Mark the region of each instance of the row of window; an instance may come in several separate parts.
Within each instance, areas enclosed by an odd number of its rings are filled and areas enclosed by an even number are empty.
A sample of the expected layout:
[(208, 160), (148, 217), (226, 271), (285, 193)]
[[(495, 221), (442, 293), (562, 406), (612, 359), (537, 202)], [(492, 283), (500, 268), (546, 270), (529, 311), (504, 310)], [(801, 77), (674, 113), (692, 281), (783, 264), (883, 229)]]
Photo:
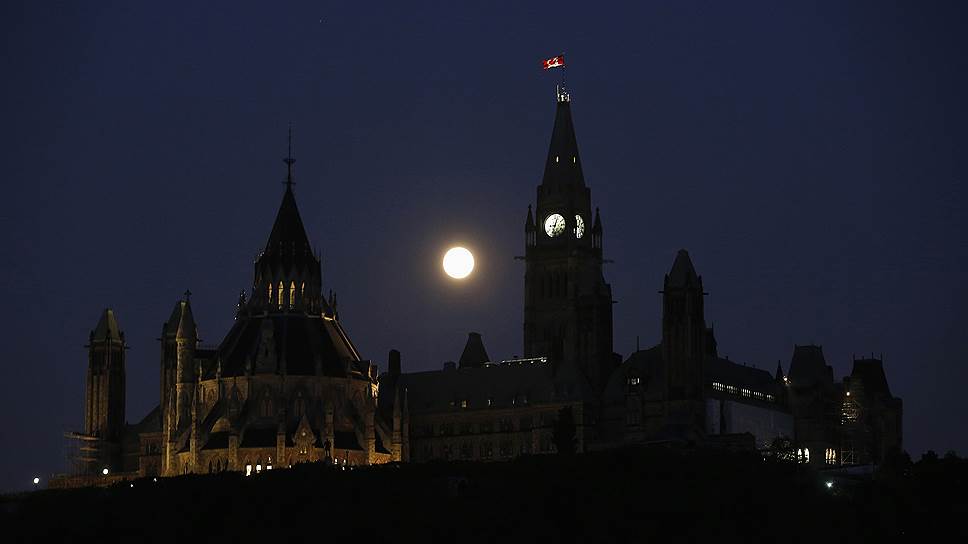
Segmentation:
[[(510, 417), (501, 418), (495, 421), (489, 420), (474, 422), (461, 422), (456, 424), (452, 422), (447, 422), (436, 425), (430, 424), (420, 425), (415, 428), (415, 436), (438, 436), (481, 434), (500, 432), (529, 431), (535, 428), (532, 415), (519, 417), (516, 428), (514, 424), (514, 420)], [(547, 427), (553, 424), (557, 417), (555, 413), (548, 412), (539, 414), (538, 419), (538, 427)]]
[[(493, 442), (487, 441), (476, 443), (469, 441), (465, 441), (456, 446), (449, 444), (440, 445), (426, 444), (421, 448), (421, 456), (424, 460), (439, 458), (446, 460), (456, 459), (473, 459), (476, 450), (478, 459), (494, 459), (496, 453), (498, 458), (509, 458), (517, 454), (529, 454), (533, 452), (532, 444), (530, 440), (521, 441), (516, 447), (512, 440), (502, 440), (497, 443), (497, 452)], [(549, 436), (542, 436), (538, 442), (538, 452), (547, 453), (552, 451), (552, 444)]]
[[(267, 284), (267, 299), (270, 304), (276, 304), (279, 310), (286, 306), (290, 309), (294, 308), (296, 300), (297, 287), (294, 281), (290, 282), (289, 288), (285, 289), (284, 283), (280, 281), (276, 289), (271, 283)], [(299, 288), (299, 300), (304, 299), (305, 291), (305, 284), (303, 281)]]
[[(471, 403), (469, 399), (463, 398), (456, 398), (450, 401), (450, 407), (459, 407), (462, 409), (466, 409), (471, 408)], [(519, 394), (512, 397), (511, 402), (512, 406), (524, 405), (528, 405), (528, 396), (525, 394)], [(485, 401), (486, 407), (491, 407), (495, 405), (495, 399), (492, 397), (488, 397)]]
[(754, 398), (758, 400), (769, 402), (774, 402), (775, 398), (772, 394), (753, 391), (747, 388), (740, 388), (730, 385), (726, 385), (720, 382), (713, 382), (712, 386), (714, 390), (727, 393), (733, 395), (739, 395), (746, 398)]

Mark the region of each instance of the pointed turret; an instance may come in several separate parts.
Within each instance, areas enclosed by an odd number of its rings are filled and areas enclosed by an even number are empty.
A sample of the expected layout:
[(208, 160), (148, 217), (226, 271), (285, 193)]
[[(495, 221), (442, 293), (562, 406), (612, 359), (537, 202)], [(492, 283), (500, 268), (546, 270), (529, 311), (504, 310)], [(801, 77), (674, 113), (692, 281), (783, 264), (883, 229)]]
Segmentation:
[(462, 354), (459, 360), (459, 368), (479, 367), (490, 360), (483, 343), (481, 335), (475, 332), (470, 332)]
[(535, 245), (536, 241), (536, 228), (531, 205), (529, 205), (525, 224), (526, 243), (526, 247), (531, 247)]
[(108, 308), (103, 311), (96, 327), (91, 333), (90, 338), (91, 342), (108, 340), (115, 341), (123, 341), (123, 334), (120, 330), (116, 318), (112, 309)]
[(569, 95), (559, 93), (554, 126), (543, 178), (542, 185), (563, 185), (584, 187), (584, 180), (571, 112)]
[(595, 217), (592, 232), (593, 247), (601, 252), (602, 246), (603, 227), (602, 224), (601, 215), (599, 210), (596, 206)]
[(291, 131), (289, 157), (283, 160), (287, 165), (287, 177), (284, 194), (265, 247), (255, 263), (255, 272), (251, 299), (248, 305), (252, 311), (292, 312), (297, 311), (315, 313), (323, 309), (320, 298), (321, 284), (321, 272), (320, 261), (313, 252), (297, 206), (293, 190), (293, 165), (295, 161), (291, 156)]
[(98, 471), (105, 467), (116, 471), (120, 466), (120, 443), (125, 420), (125, 349), (124, 334), (119, 328), (113, 310), (105, 309), (101, 314), (98, 324), (89, 336), (87, 381), (85, 404), (85, 434), (99, 438), (100, 442), (87, 459), (83, 470)]
[(704, 295), (701, 278), (697, 275), (687, 251), (679, 250), (670, 271), (664, 278), (663, 301), (662, 344), (663, 361), (666, 367), (666, 397), (670, 403), (670, 420), (692, 425), (701, 430), (705, 428), (703, 362), (708, 353), (706, 342), (709, 333), (704, 320)]
[(785, 376), (783, 372), (780, 359), (778, 360), (775, 375), (775, 380), (779, 383), (785, 382)]
[(680, 249), (678, 252), (670, 272), (666, 276), (666, 287), (676, 287), (680, 288), (701, 286), (701, 280), (698, 276), (692, 263), (688, 253), (685, 249)]

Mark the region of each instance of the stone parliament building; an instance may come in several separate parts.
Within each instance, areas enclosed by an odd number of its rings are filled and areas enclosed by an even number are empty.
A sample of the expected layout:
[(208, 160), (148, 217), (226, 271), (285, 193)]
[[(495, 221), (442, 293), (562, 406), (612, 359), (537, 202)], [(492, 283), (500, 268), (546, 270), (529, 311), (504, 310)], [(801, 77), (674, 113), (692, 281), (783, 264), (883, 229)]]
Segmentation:
[(603, 223), (584, 178), (572, 117), (570, 94), (559, 88), (549, 151), (534, 207), (529, 205), (525, 221), (524, 357), (492, 362), (478, 333), (471, 333), (458, 363), (448, 362), (439, 370), (408, 373), (402, 371), (400, 353), (391, 349), (385, 372), (359, 354), (340, 322), (335, 299), (323, 297), (321, 261), (310, 245), (292, 190), (293, 156), (287, 157), (288, 181), (266, 245), (255, 262), (252, 289), (240, 294), (234, 325), (215, 349), (200, 346), (189, 293), (175, 304), (161, 331), (159, 361), (159, 404), (136, 424), (125, 422), (125, 338), (112, 309), (105, 309), (90, 337), (83, 432), (68, 433), (71, 469), (50, 481), (50, 487), (97, 485), (128, 478), (234, 471), (250, 474), (315, 461), (350, 465), (456, 459), (501, 460), (524, 454), (553, 453), (563, 447), (579, 452), (630, 444), (687, 445), (763, 450), (782, 442), (799, 461), (821, 466), (875, 464), (902, 444), (902, 401), (891, 394), (880, 358), (855, 359), (851, 375), (836, 381), (819, 345), (795, 346), (786, 375), (779, 362), (775, 374), (719, 357), (713, 330), (705, 324), (703, 282), (686, 251), (680, 249), (662, 283), (662, 328), (658, 344), (623, 357), (613, 352), (612, 293), (603, 273)]

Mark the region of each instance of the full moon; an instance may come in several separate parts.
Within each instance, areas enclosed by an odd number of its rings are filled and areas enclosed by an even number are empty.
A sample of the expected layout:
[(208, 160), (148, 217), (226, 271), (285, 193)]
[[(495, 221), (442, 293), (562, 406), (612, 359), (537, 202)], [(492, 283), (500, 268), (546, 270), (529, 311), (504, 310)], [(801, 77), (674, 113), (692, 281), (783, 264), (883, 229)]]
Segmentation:
[(443, 258), (443, 267), (446, 274), (455, 279), (462, 279), (467, 277), (472, 271), (475, 265), (474, 258), (471, 252), (465, 248), (461, 247), (453, 247), (447, 251)]

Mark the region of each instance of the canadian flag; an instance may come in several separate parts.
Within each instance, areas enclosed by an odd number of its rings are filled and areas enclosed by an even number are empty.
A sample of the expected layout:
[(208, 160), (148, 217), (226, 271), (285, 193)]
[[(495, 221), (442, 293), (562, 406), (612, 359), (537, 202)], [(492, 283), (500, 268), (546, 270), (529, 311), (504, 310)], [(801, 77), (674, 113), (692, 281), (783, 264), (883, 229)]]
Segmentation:
[(561, 67), (565, 67), (565, 61), (563, 55), (559, 55), (542, 61), (543, 70), (547, 70), (552, 68)]

